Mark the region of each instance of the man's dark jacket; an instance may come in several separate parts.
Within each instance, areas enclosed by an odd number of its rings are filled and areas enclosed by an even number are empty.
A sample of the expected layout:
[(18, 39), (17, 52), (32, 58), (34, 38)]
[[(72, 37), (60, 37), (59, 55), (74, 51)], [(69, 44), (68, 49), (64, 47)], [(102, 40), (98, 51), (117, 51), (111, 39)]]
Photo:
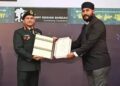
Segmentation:
[(82, 30), (82, 31), (80, 35), (77, 40), (72, 43), (72, 50), (75, 51), (80, 57), (82, 54), (83, 64), (85, 69), (88, 70), (93, 70), (98, 69), (104, 67), (110, 66), (110, 59), (109, 54), (107, 49), (106, 38), (106, 29), (104, 24), (101, 20), (97, 19), (94, 15), (92, 19), (89, 23), (90, 24), (85, 25), (84, 23)]

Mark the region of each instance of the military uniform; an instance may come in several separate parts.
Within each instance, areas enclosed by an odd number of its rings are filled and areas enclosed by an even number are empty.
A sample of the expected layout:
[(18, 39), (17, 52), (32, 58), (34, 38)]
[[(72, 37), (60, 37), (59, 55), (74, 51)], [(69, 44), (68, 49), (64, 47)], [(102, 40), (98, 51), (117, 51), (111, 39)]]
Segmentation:
[(14, 32), (14, 36), (13, 40), (15, 52), (16, 52), (18, 56), (17, 63), (17, 74), (18, 86), (38, 86), (39, 73), (40, 67), (40, 61), (36, 61), (32, 59), (33, 55), (32, 57), (32, 52), (35, 38), (35, 34), (40, 33), (38, 34), (42, 34), (42, 32), (38, 29), (37, 28), (31, 29), (30, 30), (23, 27), (24, 28), (21, 28), (17, 30)]

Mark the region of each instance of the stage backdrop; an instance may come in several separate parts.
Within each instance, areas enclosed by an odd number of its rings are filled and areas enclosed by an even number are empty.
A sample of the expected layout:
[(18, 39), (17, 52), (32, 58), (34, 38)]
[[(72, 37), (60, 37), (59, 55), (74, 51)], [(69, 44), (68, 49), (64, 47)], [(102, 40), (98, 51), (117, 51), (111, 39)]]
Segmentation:
[[(87, 84), (87, 80), (83, 69), (82, 62), (81, 58), (77, 58), (73, 60), (64, 60), (46, 61), (42, 61), (40, 75), (39, 86), (88, 86)], [(0, 24), (0, 86), (16, 86), (16, 64), (17, 58), (15, 53), (13, 49), (13, 34), (15, 30), (23, 26), (22, 25), (21, 23), (7, 23), (5, 24)], [(119, 67), (120, 63), (120, 53), (119, 55), (120, 48), (119, 43), (120, 45), (120, 25), (106, 25), (107, 29), (107, 40), (108, 48), (111, 58), (112, 64), (110, 73), (109, 78), (109, 86), (120, 86), (120, 81), (119, 83), (120, 77), (120, 71)], [(56, 23), (46, 23), (38, 22), (35, 26), (42, 30), (43, 34), (49, 36), (53, 36), (62, 37), (69, 36), (74, 40), (76, 40), (78, 36), (78, 35), (81, 31), (81, 24), (74, 24)]]

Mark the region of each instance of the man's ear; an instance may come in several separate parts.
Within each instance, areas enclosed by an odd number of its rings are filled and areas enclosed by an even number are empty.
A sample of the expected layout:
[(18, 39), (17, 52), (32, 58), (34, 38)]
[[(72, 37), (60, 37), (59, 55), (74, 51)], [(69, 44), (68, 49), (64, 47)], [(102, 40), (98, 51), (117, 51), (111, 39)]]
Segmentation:
[(94, 9), (93, 11), (92, 9), (93, 13), (94, 15), (95, 13)]

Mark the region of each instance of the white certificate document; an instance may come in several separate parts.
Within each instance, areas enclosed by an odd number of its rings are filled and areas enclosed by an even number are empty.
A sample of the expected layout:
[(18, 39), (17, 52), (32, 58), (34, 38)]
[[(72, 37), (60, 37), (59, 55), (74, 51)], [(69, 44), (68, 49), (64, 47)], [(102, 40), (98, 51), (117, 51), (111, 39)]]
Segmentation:
[(53, 38), (45, 36), (38, 34), (36, 34), (34, 45), (33, 51), (32, 54), (33, 55), (41, 56), (45, 58), (52, 59), (53, 53)]
[(65, 38), (60, 38), (56, 41), (55, 46), (54, 55), (56, 59), (62, 58), (66, 58), (68, 53), (70, 53), (71, 49), (71, 45), (72, 41), (70, 37), (63, 37)]
[(32, 55), (40, 56), (48, 59), (52, 59), (53, 57), (53, 56), (57, 59), (62, 58), (66, 58), (68, 53), (70, 53), (71, 49), (71, 44), (72, 40), (68, 37), (59, 38), (54, 44), (53, 39), (52, 37), (45, 36), (38, 34), (36, 34), (35, 39), (33, 50)]

